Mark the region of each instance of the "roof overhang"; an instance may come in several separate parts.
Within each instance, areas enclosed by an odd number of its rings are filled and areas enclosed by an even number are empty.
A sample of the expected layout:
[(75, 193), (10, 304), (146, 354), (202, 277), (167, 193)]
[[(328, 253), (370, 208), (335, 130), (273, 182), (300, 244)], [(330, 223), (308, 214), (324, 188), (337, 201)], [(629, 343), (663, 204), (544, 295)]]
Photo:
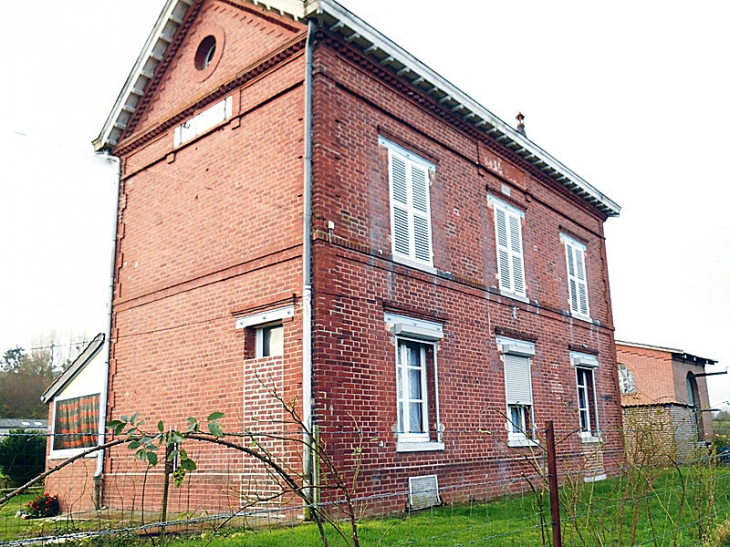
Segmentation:
[(91, 360), (96, 356), (103, 346), (105, 338), (104, 334), (100, 333), (92, 340), (78, 357), (74, 361), (49, 387), (41, 396), (41, 401), (48, 404), (53, 398), (57, 394), (76, 377)]
[[(620, 206), (544, 150), (388, 38), (334, 0), (243, 0), (296, 20), (306, 20), (315, 16), (331, 33), (337, 33), (380, 66), (409, 81), (411, 85), (430, 96), (465, 122), (497, 141), (537, 169), (609, 217), (620, 215)], [(195, 0), (167, 0), (163, 9), (99, 136), (93, 143), (96, 151), (109, 149), (116, 145), (163, 56), (188, 10)]]

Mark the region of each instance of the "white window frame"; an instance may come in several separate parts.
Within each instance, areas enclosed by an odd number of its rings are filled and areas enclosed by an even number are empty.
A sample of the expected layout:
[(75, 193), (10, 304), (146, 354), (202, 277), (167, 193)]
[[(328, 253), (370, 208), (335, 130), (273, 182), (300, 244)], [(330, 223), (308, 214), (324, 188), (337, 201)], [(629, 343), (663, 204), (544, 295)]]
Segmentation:
[(489, 194), (488, 199), (488, 205), (492, 207), (494, 214), (495, 240), (497, 263), (497, 275), (500, 292), (504, 295), (527, 301), (523, 238), (522, 234), (522, 222), (525, 216), (524, 212)]
[[(403, 452), (444, 450), (443, 435), (444, 428), (440, 421), (440, 411), (438, 389), (438, 365), (437, 354), (440, 340), (443, 339), (443, 324), (409, 317), (386, 313), (384, 319), (388, 328), (394, 336), (396, 385), (396, 451)], [(403, 422), (409, 423), (408, 375), (406, 367), (408, 350), (406, 343), (419, 343), (421, 364), (420, 376), (422, 428), (423, 432), (414, 433), (407, 431), (405, 424), (401, 423), (399, 405), (403, 405)], [(428, 370), (426, 353), (430, 348), (433, 353), (432, 371)], [(433, 408), (436, 422), (432, 430), (429, 422), (429, 408)], [(428, 393), (428, 378), (433, 373), (433, 394)], [(405, 385), (399, 386), (399, 378), (405, 378)], [(405, 397), (399, 397), (400, 392)]]
[[(256, 327), (255, 344), (255, 358), (272, 357), (281, 357), (283, 354), (283, 325), (280, 320), (279, 321), (262, 325)], [(269, 355), (264, 355), (265, 341), (265, 331), (274, 329), (281, 329), (282, 345), (278, 353), (269, 353)]]
[[(235, 323), (235, 329), (255, 328), (255, 347), (254, 358), (260, 358), (264, 357), (263, 353), (264, 341), (264, 330), (272, 327), (283, 326), (283, 320), (293, 318), (294, 314), (294, 305), (287, 306), (238, 318)], [(271, 355), (271, 357), (279, 357), (283, 355), (283, 344), (281, 354)]]
[(590, 313), (586, 262), (585, 257), (587, 248), (586, 245), (565, 234), (561, 233), (560, 238), (565, 248), (567, 278), (569, 291), (569, 306), (572, 316), (582, 319), (590, 319)]
[[(380, 136), (378, 143), (388, 149), (388, 170), (391, 236), (391, 247), (393, 260), (408, 265), (434, 272), (433, 263), (433, 243), (430, 200), (430, 178), (435, 169), (435, 165), (400, 146)], [(403, 163), (404, 188), (397, 190), (397, 186), (394, 182), (394, 162)], [(419, 197), (415, 174), (423, 175), (423, 192)]]
[[(99, 396), (99, 423), (97, 423), (97, 444), (93, 446), (98, 446), (101, 439), (101, 433), (100, 435), (101, 426), (100, 422), (101, 418), (101, 393), (90, 393), (88, 394), (74, 394), (53, 400), (53, 409), (51, 426), (51, 445), (48, 457), (50, 459), (67, 459), (78, 455), (92, 447), (92, 446), (77, 448), (61, 449), (55, 449), (54, 446), (56, 431), (56, 421), (57, 403), (81, 397), (87, 397), (97, 395)], [(95, 458), (99, 455), (96, 453), (91, 453), (84, 458)]]
[[(601, 439), (600, 422), (598, 418), (598, 401), (595, 377), (595, 373), (599, 364), (597, 358), (593, 355), (571, 352), (571, 362), (575, 369), (576, 377), (577, 402), (580, 433), (580, 437), (583, 442), (599, 442)], [(590, 385), (580, 382), (580, 372), (590, 381)]]
[[(505, 425), (507, 432), (508, 446), (515, 447), (537, 445), (534, 415), (534, 405), (531, 374), (532, 358), (535, 354), (535, 347), (533, 343), (499, 336), (497, 340), (498, 348), (502, 355), (505, 387), (506, 415), (507, 419)], [(514, 383), (516, 378), (527, 383), (527, 389), (517, 389), (509, 387)], [(514, 413), (518, 414), (519, 423), (515, 423), (513, 417)]]

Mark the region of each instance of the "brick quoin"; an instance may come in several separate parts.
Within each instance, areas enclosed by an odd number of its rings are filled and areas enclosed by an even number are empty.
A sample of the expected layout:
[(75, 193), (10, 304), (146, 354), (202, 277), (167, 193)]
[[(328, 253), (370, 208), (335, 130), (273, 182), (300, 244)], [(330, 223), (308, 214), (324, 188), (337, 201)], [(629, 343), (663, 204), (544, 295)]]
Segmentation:
[[(535, 343), (531, 369), (535, 421), (539, 431), (547, 419), (556, 422), (562, 470), (580, 471), (590, 478), (611, 472), (622, 460), (621, 417), (603, 227), (606, 214), (561, 186), (489, 136), (468, 128), (449, 108), (371, 60), (326, 25), (319, 27), (314, 44), (313, 93), (312, 262), (313, 284), (312, 355), (313, 418), (337, 467), (350, 477), (360, 465), (356, 496), (394, 494), (368, 506), (373, 512), (405, 508), (409, 477), (436, 474), (445, 501), (492, 497), (526, 487), (519, 474), (535, 474), (522, 456), (542, 449), (507, 447), (504, 365), (495, 339), (498, 334)], [(255, 379), (265, 373), (282, 397), (302, 412), (304, 120), (305, 24), (242, 0), (199, 0), (194, 2), (123, 134), (108, 148), (122, 161), (110, 363), (108, 419), (137, 412), (150, 422), (184, 429), (186, 418), (221, 410), (227, 432), (264, 424), (280, 411)], [(437, 350), (438, 378), (429, 377), (428, 390), (432, 406), (437, 384), (444, 449), (410, 452), (396, 451), (397, 422), (395, 340), (384, 321), (385, 312), (443, 324), (443, 337)], [(433, 269), (415, 268), (392, 260), (388, 154), (379, 137), (396, 143), (435, 165), (430, 184)], [(241, 456), (203, 445), (194, 449), (199, 468), (173, 497), (171, 510), (236, 509), (248, 495), (270, 491), (262, 470)], [(500, 295), (497, 277), (497, 254), (490, 194), (525, 212), (522, 226), (527, 301)], [(104, 455), (103, 505), (140, 510), (144, 467), (122, 447)], [(580, 442), (576, 374), (569, 357), (572, 350), (596, 355), (595, 379), (601, 444)], [(256, 359), (251, 332), (235, 328), (235, 319), (279, 307), (292, 304), (295, 317), (285, 320), (282, 357)], [(571, 317), (563, 233), (584, 243), (591, 321)], [(232, 116), (175, 148), (175, 128), (230, 96)], [(89, 466), (80, 464), (49, 480), (49, 488), (77, 508), (89, 508), (88, 497), (72, 499), (70, 484), (90, 481)], [(210, 34), (222, 45), (203, 74), (194, 65), (198, 46)], [(158, 507), (161, 468), (148, 472), (144, 506)], [(301, 468), (301, 447), (271, 446), (296, 468)]]

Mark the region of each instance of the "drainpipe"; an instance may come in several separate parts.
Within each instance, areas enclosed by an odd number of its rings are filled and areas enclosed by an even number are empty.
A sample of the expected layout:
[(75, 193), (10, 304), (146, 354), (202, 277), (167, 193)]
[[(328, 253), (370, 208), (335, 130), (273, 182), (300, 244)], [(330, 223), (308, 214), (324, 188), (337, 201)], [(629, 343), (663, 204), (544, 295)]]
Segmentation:
[[(115, 219), (113, 229), (113, 234), (108, 306), (108, 321), (105, 340), (107, 356), (100, 402), (99, 444), (103, 444), (105, 440), (110, 363), (111, 359), (111, 337), (113, 314), (114, 278), (116, 259), (120, 196), (119, 196), (121, 176), (121, 160), (117, 157), (104, 153), (96, 156), (111, 162), (117, 162), (117, 173), (114, 183), (116, 199)], [(94, 475), (94, 504), (97, 509), (102, 508), (102, 486), (104, 459), (105, 450), (99, 450), (97, 457), (97, 463)]]
[(311, 18), (308, 22), (308, 32), (305, 56), (305, 75), (304, 150), (303, 237), (303, 255), (302, 348), (303, 357), (302, 370), (302, 419), (305, 426), (304, 439), (303, 471), (306, 480), (311, 482), (312, 470), (312, 457), (311, 452), (307, 447), (311, 446), (312, 416), (312, 277), (311, 273), (312, 247), (311, 237), (312, 221), (312, 180), (313, 148), (312, 140), (313, 124), (312, 120), (313, 102), (313, 45), (317, 21)]

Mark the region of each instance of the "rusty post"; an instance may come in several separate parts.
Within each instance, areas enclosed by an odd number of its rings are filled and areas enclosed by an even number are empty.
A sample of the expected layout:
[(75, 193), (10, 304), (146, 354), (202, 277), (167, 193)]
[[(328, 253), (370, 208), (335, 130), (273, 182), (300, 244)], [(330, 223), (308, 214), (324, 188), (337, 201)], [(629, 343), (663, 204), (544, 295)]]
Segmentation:
[(556, 458), (554, 426), (553, 421), (546, 421), (546, 442), (548, 472), (547, 476), (549, 484), (550, 497), (551, 517), (553, 536), (553, 547), (562, 547), (561, 523), (560, 518), (560, 508), (558, 494), (558, 480)]

